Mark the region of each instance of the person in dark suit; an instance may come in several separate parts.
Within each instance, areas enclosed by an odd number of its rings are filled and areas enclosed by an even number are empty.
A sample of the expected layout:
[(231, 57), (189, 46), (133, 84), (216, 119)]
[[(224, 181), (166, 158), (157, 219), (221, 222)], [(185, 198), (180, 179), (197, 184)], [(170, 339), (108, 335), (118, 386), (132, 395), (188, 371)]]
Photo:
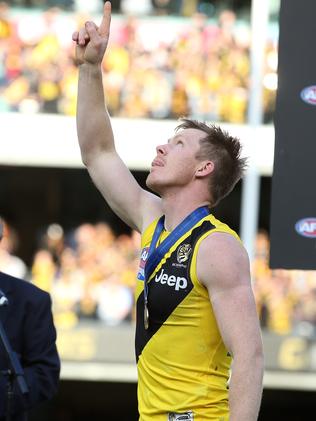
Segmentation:
[[(50, 297), (48, 293), (43, 291), (30, 283), (0, 272), (0, 289), (3, 295), (8, 301), (8, 305), (0, 305), (0, 318), (11, 346), (18, 358), (24, 371), (25, 379), (29, 392), (26, 398), (22, 397), (16, 384), (14, 384), (11, 421), (26, 421), (28, 410), (35, 407), (40, 403), (53, 397), (57, 391), (60, 369), (60, 362), (56, 346), (56, 332), (53, 322)], [(1, 373), (8, 368), (8, 359), (3, 345), (0, 340), (0, 421), (4, 421), (6, 416), (6, 398), (7, 378)], [(2, 237), (2, 224), (0, 219), (0, 241)], [(2, 304), (6, 300), (2, 298)]]

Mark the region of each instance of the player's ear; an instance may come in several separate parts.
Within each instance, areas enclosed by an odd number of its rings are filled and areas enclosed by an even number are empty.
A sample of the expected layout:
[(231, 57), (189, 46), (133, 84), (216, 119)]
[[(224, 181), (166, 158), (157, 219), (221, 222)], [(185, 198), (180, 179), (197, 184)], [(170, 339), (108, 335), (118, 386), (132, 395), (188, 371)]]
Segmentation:
[(196, 171), (196, 177), (200, 178), (203, 177), (210, 175), (214, 170), (215, 166), (213, 161), (203, 161), (199, 163), (199, 164)]

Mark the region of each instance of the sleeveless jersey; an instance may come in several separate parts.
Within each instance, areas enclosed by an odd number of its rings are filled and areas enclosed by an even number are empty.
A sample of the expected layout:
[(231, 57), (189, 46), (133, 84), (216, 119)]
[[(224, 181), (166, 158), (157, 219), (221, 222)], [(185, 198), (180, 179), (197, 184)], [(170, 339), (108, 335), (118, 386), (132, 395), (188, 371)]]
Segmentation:
[[(136, 338), (135, 343), (138, 374), (138, 397), (140, 421), (174, 421), (178, 420), (197, 421), (228, 421), (228, 381), (231, 358), (222, 340), (211, 305), (207, 289), (197, 279), (196, 262), (199, 245), (204, 238), (214, 232), (223, 232), (231, 234), (238, 239), (237, 234), (226, 225), (217, 220), (213, 215), (208, 215), (182, 236), (170, 249), (159, 263), (149, 279), (148, 290), (149, 328), (144, 329), (144, 268), (153, 234), (157, 223), (157, 219), (146, 229), (142, 236), (142, 251), (136, 291), (137, 315)], [(163, 241), (169, 233), (163, 230), (159, 242)]]

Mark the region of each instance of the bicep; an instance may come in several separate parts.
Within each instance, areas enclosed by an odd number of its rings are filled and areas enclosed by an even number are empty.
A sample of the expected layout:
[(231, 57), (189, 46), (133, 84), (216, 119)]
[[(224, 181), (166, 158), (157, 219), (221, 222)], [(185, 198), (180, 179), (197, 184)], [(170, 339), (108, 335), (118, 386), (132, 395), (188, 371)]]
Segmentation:
[(247, 253), (242, 246), (236, 239), (229, 235), (220, 233), (208, 239), (205, 243), (201, 245), (198, 257), (198, 261), (200, 269), (200, 275), (208, 291), (210, 299), (221, 335), (227, 348), (233, 355), (242, 353), (248, 355), (259, 350), (261, 346), (261, 339), (259, 322), (250, 277), (249, 261)]
[(134, 229), (140, 231), (152, 220), (161, 215), (161, 201), (159, 197), (141, 188), (125, 164), (116, 152), (105, 152), (99, 154), (88, 166), (89, 173), (93, 181), (113, 211), (127, 224)]
[(211, 287), (209, 290), (210, 299), (221, 335), (226, 346), (233, 356), (239, 354), (248, 355), (248, 353), (255, 353), (261, 346), (261, 340), (259, 323), (255, 303), (251, 286), (246, 284), (242, 284), (222, 291), (218, 291), (213, 294)]

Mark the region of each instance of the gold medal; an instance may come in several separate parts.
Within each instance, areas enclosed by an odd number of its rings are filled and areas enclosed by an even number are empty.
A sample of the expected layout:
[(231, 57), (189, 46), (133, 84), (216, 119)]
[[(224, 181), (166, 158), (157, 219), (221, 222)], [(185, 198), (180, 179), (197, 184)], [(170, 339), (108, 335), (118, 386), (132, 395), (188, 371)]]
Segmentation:
[(149, 313), (147, 303), (147, 301), (145, 301), (144, 304), (144, 326), (146, 330), (149, 328)]

